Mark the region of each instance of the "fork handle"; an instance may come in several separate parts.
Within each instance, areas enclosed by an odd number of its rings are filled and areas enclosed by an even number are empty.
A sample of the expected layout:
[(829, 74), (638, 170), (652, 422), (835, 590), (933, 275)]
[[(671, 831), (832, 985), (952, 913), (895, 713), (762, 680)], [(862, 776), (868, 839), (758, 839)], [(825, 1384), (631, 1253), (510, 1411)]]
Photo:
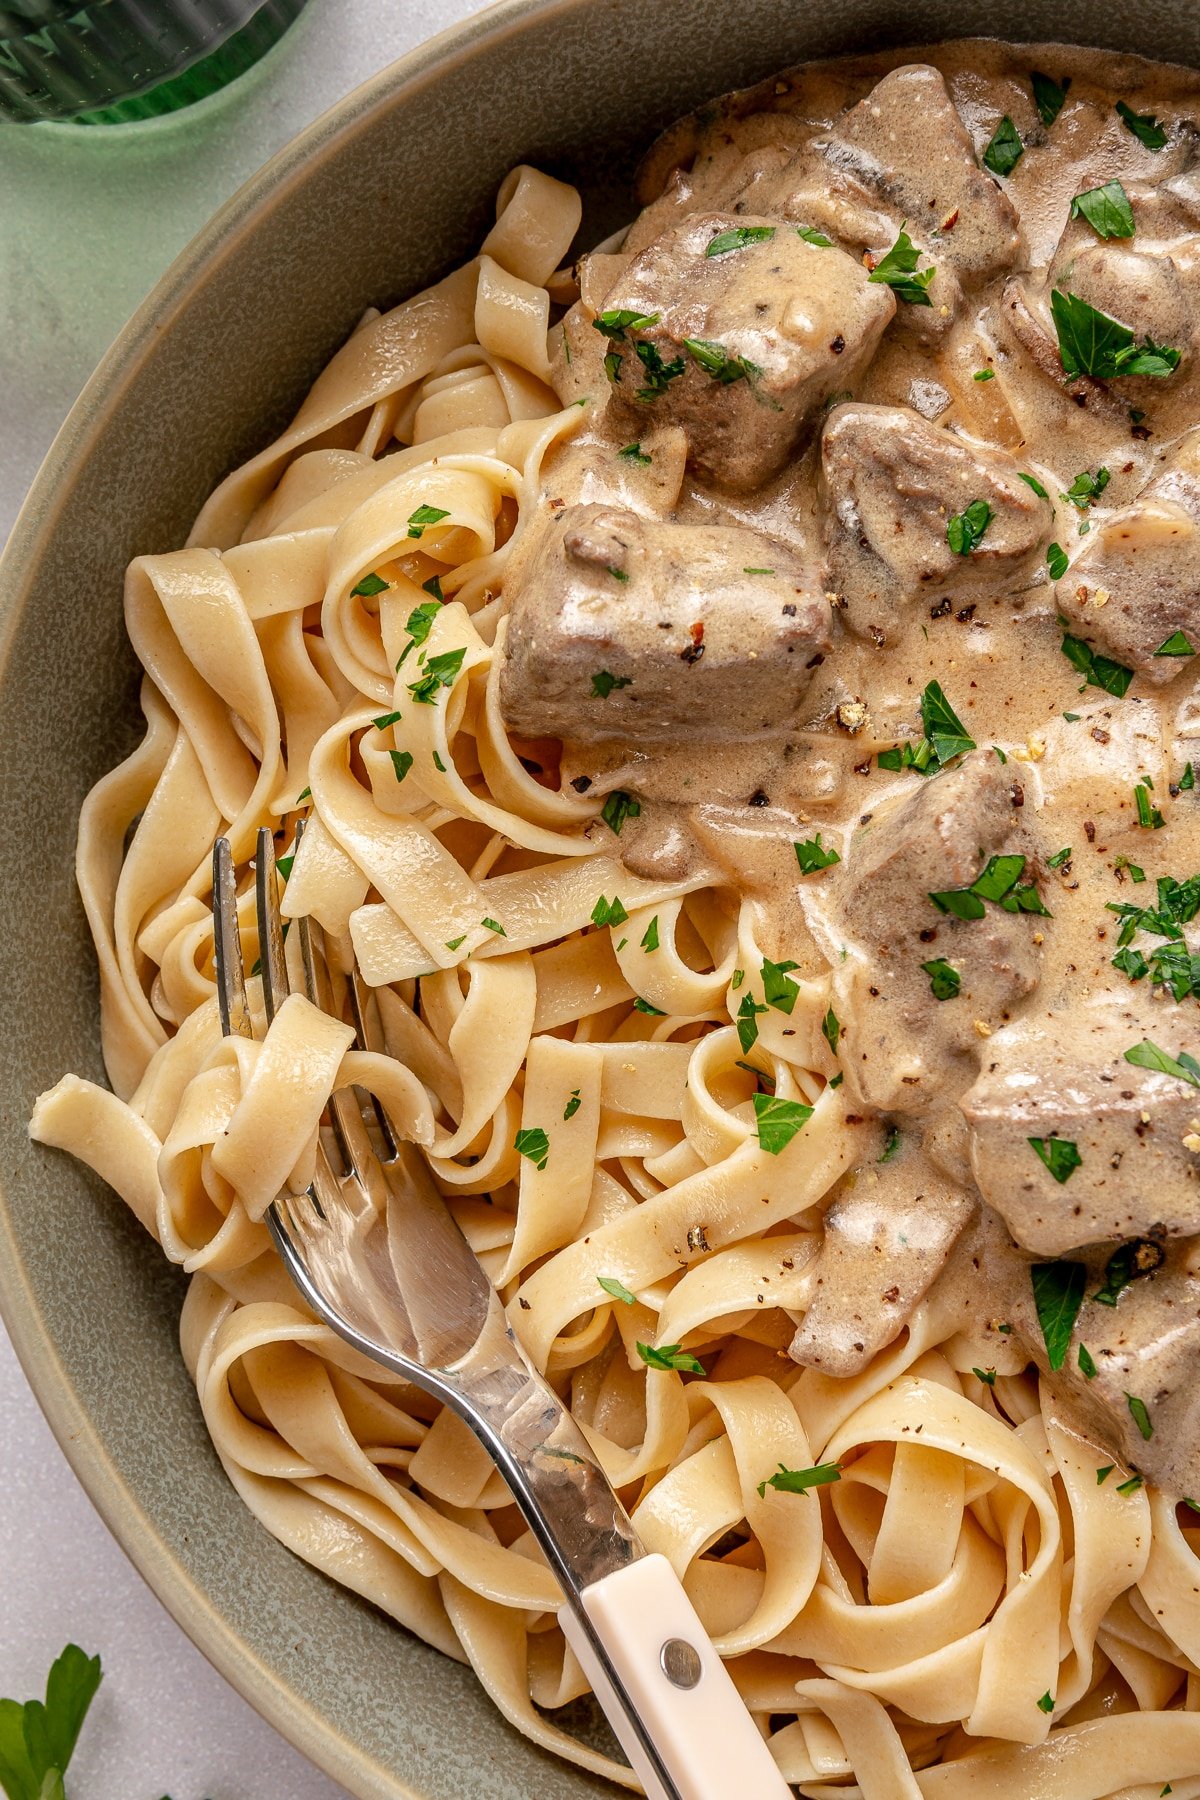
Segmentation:
[(650, 1800), (727, 1800), (735, 1792), (745, 1800), (791, 1800), (791, 1792), (669, 1562), (660, 1554), (646, 1554), (582, 1590), (579, 1602), (674, 1785), (672, 1793), (654, 1770), (572, 1604), (563, 1605), (558, 1621)]

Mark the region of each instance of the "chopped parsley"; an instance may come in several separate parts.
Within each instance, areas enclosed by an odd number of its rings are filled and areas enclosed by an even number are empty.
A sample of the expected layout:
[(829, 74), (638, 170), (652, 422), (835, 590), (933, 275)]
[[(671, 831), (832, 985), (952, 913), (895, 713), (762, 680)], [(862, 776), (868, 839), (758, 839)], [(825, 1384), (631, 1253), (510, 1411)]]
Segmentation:
[(705, 253), (707, 258), (717, 257), (746, 247), (751, 244), (771, 240), (775, 234), (775, 226), (755, 226), (743, 225), (721, 231), (709, 241)]
[(397, 672), (412, 650), (424, 644), (428, 638), (433, 622), (441, 608), (442, 602), (436, 597), (429, 601), (420, 603), (410, 613), (405, 625), (408, 641), (396, 665)]
[(929, 898), (940, 911), (966, 921), (977, 920), (985, 916), (985, 901), (998, 905), (1007, 912), (1052, 916), (1042, 900), (1035, 883), (1020, 883), (1026, 862), (1025, 856), (1016, 854), (992, 856), (977, 879), (968, 888), (929, 893)]
[(405, 751), (399, 751), (392, 749), (389, 753), (397, 782), (403, 782), (412, 767), (414, 759), (412, 753)]
[(762, 372), (759, 366), (746, 358), (732, 355), (724, 345), (713, 341), (696, 338), (684, 339), (683, 347), (700, 367), (713, 379), (725, 386), (742, 379), (750, 382)]
[(1047, 859), (1048, 867), (1058, 870), (1069, 864), (1072, 854), (1071, 846), (1066, 846)]
[(547, 1167), (549, 1147), (549, 1138), (542, 1128), (524, 1128), (517, 1131), (514, 1142), (514, 1147), (520, 1155), (531, 1161), (540, 1172)]
[(824, 233), (813, 227), (801, 225), (795, 228), (798, 236), (811, 245), (817, 247), (832, 247), (832, 240)]
[(837, 1055), (841, 1029), (840, 1023), (831, 1005), (822, 1021), (822, 1034), (825, 1038), (833, 1055)]
[(768, 1011), (767, 1005), (757, 1003), (749, 992), (743, 996), (739, 1006), (736, 1023), (739, 1040), (744, 1053), (749, 1053), (758, 1037), (757, 1016)]
[(614, 1299), (628, 1305), (635, 1305), (635, 1296), (618, 1278), (598, 1276), (597, 1281), (601, 1288)]
[(757, 1092), (753, 1097), (757, 1136), (760, 1147), (769, 1154), (778, 1155), (791, 1141), (812, 1115), (813, 1107), (803, 1103)]
[(1148, 1442), (1153, 1436), (1153, 1425), (1150, 1419), (1146, 1403), (1139, 1397), (1126, 1393), (1126, 1398), (1129, 1411), (1143, 1439)]
[(569, 1121), (579, 1109), (581, 1105), (581, 1089), (572, 1090), (563, 1113), (564, 1122)]
[(1082, 471), (1074, 478), (1069, 489), (1061, 496), (1075, 505), (1078, 510), (1084, 511), (1097, 500), (1110, 481), (1110, 471), (1101, 465), (1094, 476), (1087, 470)]
[(621, 380), (621, 372), (624, 360), (623, 354), (613, 348), (604, 354), (603, 363), (605, 374), (609, 381), (615, 384)]
[(1029, 1144), (1057, 1183), (1064, 1184), (1081, 1165), (1083, 1160), (1075, 1142), (1052, 1136), (1048, 1138), (1032, 1137), (1028, 1139)]
[(666, 1016), (664, 1010), (654, 1005), (640, 996), (635, 998), (633, 1004), (635, 1010), (645, 1015), (654, 1016)]
[(1193, 765), (1190, 760), (1186, 765), (1178, 783), (1179, 791), (1192, 791), (1195, 786), (1195, 773)]
[(651, 920), (641, 941), (640, 946), (644, 952), (649, 953), (655, 951), (659, 948), (659, 937), (658, 918), (656, 914)]
[(1083, 1302), (1086, 1280), (1085, 1264), (1069, 1261), (1032, 1264), (1030, 1272), (1035, 1306), (1051, 1371), (1057, 1371), (1063, 1366), (1076, 1320)]
[(1053, 1712), (1055, 1704), (1053, 1696), (1047, 1691), (1043, 1695), (1036, 1703), (1039, 1709), (1048, 1715)]
[(1135, 1280), (1151, 1272), (1163, 1261), (1163, 1251), (1151, 1240), (1136, 1240), (1121, 1244), (1106, 1263), (1103, 1286), (1091, 1297), (1093, 1302), (1115, 1307), (1122, 1292)]
[(446, 773), (446, 767), (437, 751), (432, 752), (432, 759), (436, 768), (439, 772)]
[(485, 917), (481, 921), (482, 926), (496, 935), (503, 937), (507, 936), (505, 928), (497, 921), (489, 917)]
[(1157, 657), (1187, 657), (1193, 655), (1197, 652), (1181, 629), (1170, 635), (1154, 653)]
[(869, 281), (889, 285), (901, 302), (914, 305), (933, 306), (927, 290), (936, 272), (934, 265), (916, 273), (920, 253), (902, 226), (895, 242), (870, 274)]
[(793, 843), (793, 847), (802, 875), (806, 875), (823, 870), (840, 862), (840, 855), (835, 849), (823, 847), (821, 840), (822, 835), (819, 831), (814, 839)]
[(945, 960), (940, 958), (922, 963), (921, 968), (929, 975), (931, 992), (936, 1000), (944, 1001), (957, 997), (961, 988), (961, 977), (959, 972)]
[(1142, 1488), (1144, 1484), (1142, 1475), (1135, 1475), (1118, 1485), (1116, 1491), (1123, 1496), (1127, 1496), (1136, 1492)]
[(703, 1366), (695, 1356), (683, 1350), (678, 1343), (655, 1348), (637, 1341), (636, 1349), (643, 1362), (651, 1369), (692, 1373), (704, 1376), (706, 1372)]
[(764, 957), (761, 972), (765, 1002), (770, 1007), (791, 1016), (799, 990), (796, 984), (787, 978), (789, 973), (799, 966), (791, 960), (776, 964)]
[(621, 689), (632, 684), (632, 677), (616, 676), (605, 670), (594, 672), (592, 678), (591, 696), (606, 699), (614, 689)]
[(914, 768), (923, 774), (933, 774), (955, 757), (977, 747), (967, 733), (937, 681), (930, 681), (922, 694), (920, 709), (925, 737), (915, 745), (910, 741), (892, 750), (880, 753), (877, 760), (879, 767), (891, 769)]
[(1124, 1052), (1124, 1061), (1149, 1070), (1163, 1073), (1200, 1089), (1200, 1063), (1186, 1051), (1181, 1051), (1177, 1059), (1148, 1039), (1144, 1040)]
[(1101, 186), (1079, 193), (1072, 200), (1070, 217), (1084, 217), (1101, 239), (1130, 238), (1135, 235), (1135, 224), (1128, 195), (1120, 181), (1114, 179)]
[(985, 167), (994, 174), (1005, 177), (1010, 174), (1024, 153), (1024, 146), (1011, 118), (1005, 114), (997, 127), (983, 154), (982, 160)]
[(460, 671), (465, 654), (465, 646), (430, 657), (425, 666), (425, 673), (419, 680), (407, 686), (416, 703), (435, 704), (440, 689), (448, 689), (452, 687)]
[(1093, 1358), (1085, 1345), (1081, 1343), (1078, 1349), (1078, 1361), (1079, 1367), (1085, 1378), (1090, 1381), (1095, 1378), (1098, 1372), (1097, 1367)]
[(946, 531), (947, 542), (954, 553), (961, 556), (970, 555), (977, 547), (994, 515), (989, 504), (985, 500), (977, 499), (969, 504), (963, 513), (951, 517), (948, 521)]
[(441, 578), (435, 575), (421, 584), (424, 591), (440, 604), (445, 602), (441, 584)]
[(996, 1378), (996, 1372), (995, 1368), (984, 1369), (972, 1366), (972, 1372), (985, 1386), (994, 1387)]
[(1053, 124), (1065, 102), (1071, 79), (1065, 77), (1060, 85), (1047, 75), (1036, 71), (1031, 73), (1030, 79), (1035, 103), (1042, 124), (1048, 128)]
[(1108, 1476), (1114, 1471), (1115, 1465), (1105, 1465), (1096, 1469), (1097, 1485), (1103, 1485)]
[(669, 363), (664, 361), (656, 345), (649, 341), (639, 340), (635, 345), (635, 351), (642, 365), (645, 382), (644, 386), (636, 390), (634, 398), (644, 403), (651, 403), (668, 390), (669, 383), (685, 373), (686, 363), (682, 356), (675, 357)]
[(1066, 574), (1069, 564), (1069, 559), (1062, 546), (1053, 541), (1048, 547), (1046, 555), (1046, 560), (1050, 576), (1053, 581), (1058, 581)]
[(457, 937), (455, 939), (446, 941), (445, 947), (452, 952), (457, 951), (465, 941), (465, 934)]
[(635, 442), (628, 445), (617, 452), (618, 457), (640, 466), (648, 466), (653, 462), (652, 454), (643, 452), (639, 443)]
[(376, 573), (372, 572), (362, 578), (350, 591), (352, 597), (372, 597), (386, 590), (390, 584)]
[(1157, 151), (1165, 147), (1168, 140), (1167, 132), (1162, 123), (1151, 114), (1137, 114), (1124, 100), (1116, 101), (1115, 109), (1125, 126), (1146, 148)]
[(407, 522), (407, 537), (411, 539), (420, 539), (427, 527), (434, 525), (449, 516), (448, 510), (427, 504), (423, 504), (413, 511)]
[(1018, 478), (1025, 482), (1037, 496), (1045, 500), (1049, 500), (1049, 495), (1043, 484), (1029, 472), (1022, 471), (1018, 473)]
[(601, 895), (591, 914), (592, 923), (598, 927), (620, 925), (628, 920), (628, 913), (619, 898), (615, 894), (611, 902)]
[(1092, 650), (1083, 640), (1065, 632), (1060, 647), (1067, 660), (1085, 677), (1085, 685), (1091, 685), (1119, 698), (1123, 698), (1133, 679), (1134, 670)]
[(884, 1164), (890, 1161), (896, 1154), (902, 1140), (901, 1131), (893, 1125), (889, 1130), (883, 1151), (877, 1160), (879, 1164)]
[(1103, 380), (1135, 375), (1162, 378), (1169, 376), (1180, 362), (1180, 350), (1154, 344), (1148, 336), (1140, 346), (1135, 344), (1134, 333), (1128, 327), (1086, 303), (1076, 295), (1056, 289), (1051, 292), (1051, 310), (1058, 337), (1060, 357), (1065, 374), (1071, 378), (1086, 374)]
[(381, 732), (402, 719), (402, 714), (397, 710), (386, 714), (375, 717), (372, 722), (375, 729)]
[(626, 819), (639, 817), (641, 810), (640, 803), (624, 790), (614, 790), (606, 799), (601, 815), (603, 820), (615, 834), (619, 836)]
[(625, 341), (627, 329), (643, 330), (658, 322), (659, 313), (645, 314), (633, 309), (611, 309), (599, 314), (592, 322), (594, 329), (612, 341)]
[(994, 379), (994, 370), (987, 368), (973, 372), (973, 380), (978, 383), (982, 383)]
[(777, 1472), (758, 1485), (758, 1494), (762, 1499), (768, 1486), (778, 1492), (805, 1494), (809, 1489), (841, 1481), (840, 1466), (836, 1463), (823, 1464), (800, 1470), (790, 1470), (780, 1462)]

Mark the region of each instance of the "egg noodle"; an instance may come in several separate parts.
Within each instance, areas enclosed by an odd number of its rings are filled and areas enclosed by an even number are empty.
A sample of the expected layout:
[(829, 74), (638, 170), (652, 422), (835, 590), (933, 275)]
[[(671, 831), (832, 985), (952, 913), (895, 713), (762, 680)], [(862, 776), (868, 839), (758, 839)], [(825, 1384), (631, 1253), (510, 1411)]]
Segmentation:
[[(125, 598), (128, 631), (143, 667), (144, 741), (85, 801), (77, 872), (100, 963), (104, 1054), (113, 1091), (69, 1075), (38, 1102), (32, 1133), (95, 1168), (189, 1277), (180, 1340), (217, 1453), (241, 1498), (284, 1545), (474, 1671), (503, 1715), (539, 1744), (628, 1787), (629, 1771), (559, 1730), (552, 1715), (587, 1686), (554, 1621), (560, 1594), (488, 1457), (455, 1415), (357, 1355), (305, 1309), (273, 1253), (263, 1215), (281, 1188), (307, 1181), (329, 1093), (348, 1083), (378, 1097), (427, 1166), (503, 1298), (519, 1341), (568, 1402), (648, 1546), (677, 1569), (786, 1776), (804, 1795), (1067, 1800), (1200, 1796), (1200, 1563), (1172, 1499), (1096, 1472), (1106, 1458), (1066, 1425), (1016, 1348), (990, 1384), (972, 1371), (984, 1357), (934, 1290), (862, 1375), (840, 1381), (794, 1365), (785, 1349), (809, 1302), (825, 1203), (858, 1154), (822, 1031), (829, 983), (799, 979), (793, 1011), (764, 1010), (751, 1051), (738, 1040), (737, 1008), (764, 991), (756, 903), (719, 886), (635, 878), (595, 796), (557, 786), (557, 746), (509, 741), (497, 703), (506, 564), (543, 491), (543, 465), (586, 421), (590, 402), (560, 406), (546, 354), (552, 309), (573, 296), (562, 265), (581, 218), (575, 190), (524, 166), (502, 185), (495, 223), (475, 261), (385, 314), (368, 316), (320, 376), (288, 431), (216, 489), (184, 549), (131, 564)], [(287, 853), (301, 817), (307, 828), (286, 880), (284, 918), (311, 916), (375, 991), (387, 1055), (351, 1049), (351, 1030), (293, 994), (264, 1033), (259, 982), (248, 984), (261, 1042), (220, 1036), (213, 972), (210, 849), (225, 832), (239, 868), (239, 922), (249, 965), (257, 954), (251, 853), (264, 822)], [(758, 1071), (792, 1121), (781, 1146), (753, 1103)], [(705, 1372), (649, 1366), (638, 1346), (682, 1348)], [(808, 1492), (770, 1483), (779, 1470), (826, 1472)]]

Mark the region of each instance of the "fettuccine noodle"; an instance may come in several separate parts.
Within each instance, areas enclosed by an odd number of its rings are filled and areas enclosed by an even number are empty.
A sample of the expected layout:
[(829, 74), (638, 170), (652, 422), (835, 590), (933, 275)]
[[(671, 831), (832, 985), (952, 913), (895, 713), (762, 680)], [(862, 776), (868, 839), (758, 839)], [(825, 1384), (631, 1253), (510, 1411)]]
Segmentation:
[[(564, 261), (581, 219), (575, 190), (524, 166), (502, 186), (495, 223), (475, 260), (423, 293), (362, 323), (319, 378), (289, 430), (217, 489), (183, 550), (136, 559), (126, 582), (127, 627), (143, 667), (144, 741), (87, 799), (79, 829), (78, 876), (100, 963), (104, 1053), (113, 1091), (69, 1075), (39, 1101), (32, 1132), (97, 1169), (189, 1279), (180, 1340), (217, 1453), (242, 1500), (282, 1543), (475, 1672), (507, 1719), (542, 1746), (629, 1787), (629, 1770), (558, 1729), (553, 1713), (587, 1689), (555, 1622), (558, 1590), (487, 1456), (451, 1412), (358, 1356), (307, 1312), (274, 1256), (262, 1215), (282, 1187), (307, 1179), (327, 1098), (350, 1082), (379, 1098), (427, 1166), (503, 1298), (523, 1347), (568, 1401), (645, 1541), (677, 1569), (785, 1774), (800, 1792), (884, 1800), (1084, 1800), (1200, 1797), (1200, 1537), (1153, 1488), (1123, 1494), (1095, 1474), (1105, 1457), (1063, 1420), (1019, 1351), (981, 1345), (937, 1285), (860, 1374), (841, 1380), (790, 1361), (786, 1348), (812, 1301), (826, 1205), (861, 1152), (822, 1032), (830, 981), (803, 975), (791, 1013), (767, 1012), (749, 1061), (735, 1026), (740, 1003), (762, 989), (763, 927), (756, 905), (717, 874), (651, 880), (628, 872), (597, 795), (559, 784), (556, 746), (506, 733), (497, 698), (506, 568), (546, 493), (547, 470), (584, 428), (601, 395), (563, 406), (550, 378), (558, 310), (575, 296)], [(387, 1056), (352, 1049), (350, 1030), (293, 996), (264, 1033), (258, 980), (249, 982), (261, 1040), (221, 1039), (214, 986), (210, 851), (224, 832), (239, 867), (242, 942), (255, 959), (252, 845), (264, 822), (287, 853), (301, 817), (307, 825), (284, 889), (284, 918), (311, 916), (376, 991)], [(758, 1074), (812, 1113), (780, 1151), (759, 1142), (752, 1103)], [(767, 1486), (774, 1472), (836, 1465), (840, 1478), (801, 1494)], [(637, 1345), (684, 1346), (705, 1375), (647, 1366)], [(551, 1147), (541, 1162), (519, 1152), (518, 1133), (545, 1130)], [(612, 923), (592, 923), (600, 898), (620, 901)]]

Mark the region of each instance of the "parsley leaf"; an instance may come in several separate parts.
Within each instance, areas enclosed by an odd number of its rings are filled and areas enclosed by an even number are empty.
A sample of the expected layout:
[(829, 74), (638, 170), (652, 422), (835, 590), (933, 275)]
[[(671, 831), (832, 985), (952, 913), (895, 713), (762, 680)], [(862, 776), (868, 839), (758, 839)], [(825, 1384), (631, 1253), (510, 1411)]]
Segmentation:
[(540, 1128), (524, 1128), (517, 1131), (514, 1142), (514, 1147), (520, 1155), (531, 1161), (539, 1171), (545, 1170), (548, 1160), (549, 1140), (545, 1131)]
[(1188, 657), (1197, 653), (1182, 630), (1179, 630), (1170, 635), (1155, 652), (1155, 656), (1164, 657)]
[(1060, 85), (1047, 75), (1036, 71), (1031, 73), (1030, 79), (1036, 107), (1042, 123), (1048, 129), (1053, 123), (1064, 105), (1071, 79), (1066, 77)]
[(1011, 118), (1005, 114), (984, 151), (982, 159), (984, 166), (996, 175), (1008, 177), (1024, 153), (1024, 146)]
[(601, 894), (591, 914), (592, 923), (598, 927), (618, 925), (625, 923), (629, 915), (619, 898), (615, 894), (611, 903)]
[(828, 1010), (822, 1023), (822, 1033), (828, 1043), (832, 1054), (837, 1055), (841, 1029), (840, 1023), (831, 1006)]
[(1124, 1060), (1131, 1064), (1174, 1077), (1200, 1089), (1200, 1064), (1187, 1051), (1181, 1051), (1179, 1057), (1175, 1058), (1148, 1039), (1125, 1051)]
[(1112, 379), (1129, 375), (1163, 378), (1171, 374), (1180, 361), (1180, 350), (1156, 345), (1147, 337), (1141, 346), (1135, 345), (1134, 334), (1128, 327), (1093, 307), (1075, 295), (1055, 288), (1051, 294), (1051, 310), (1058, 336), (1060, 357), (1065, 374), (1069, 377), (1085, 374), (1101, 379)]
[(1165, 822), (1161, 811), (1152, 805), (1149, 789), (1142, 782), (1135, 785), (1134, 794), (1139, 826), (1148, 829), (1158, 829), (1163, 827)]
[(507, 936), (505, 929), (499, 922), (486, 916), (481, 922), (482, 926), (497, 935), (503, 937)]
[(1051, 579), (1056, 582), (1061, 579), (1068, 569), (1069, 561), (1067, 554), (1057, 542), (1052, 542), (1048, 547), (1046, 557), (1048, 569)]
[(1142, 1475), (1135, 1475), (1118, 1485), (1116, 1490), (1119, 1494), (1126, 1496), (1138, 1491), (1144, 1486)]
[(1057, 1371), (1063, 1366), (1074, 1326), (1083, 1301), (1086, 1282), (1085, 1264), (1069, 1261), (1032, 1264), (1030, 1272), (1035, 1305), (1051, 1371)]
[(621, 689), (632, 684), (632, 677), (618, 677), (605, 670), (595, 672), (592, 676), (591, 696), (606, 699), (614, 689)]
[(1124, 697), (1133, 679), (1132, 669), (1094, 651), (1081, 639), (1065, 632), (1060, 648), (1069, 661), (1085, 678), (1085, 682), (1119, 698)]
[(386, 714), (375, 717), (372, 722), (375, 729), (381, 732), (402, 719), (402, 714), (397, 710)]
[(1025, 482), (1037, 496), (1045, 500), (1049, 500), (1049, 495), (1043, 484), (1030, 472), (1018, 472), (1018, 478)]
[(641, 808), (639, 802), (623, 790), (614, 790), (607, 798), (601, 813), (601, 818), (618, 837), (626, 819), (640, 816)]
[(764, 1094), (754, 1094), (753, 1100), (758, 1140), (761, 1148), (770, 1154), (778, 1155), (802, 1128), (812, 1114), (813, 1107), (802, 1103)]
[(1039, 1709), (1048, 1714), (1052, 1713), (1054, 1709), (1055, 1703), (1053, 1696), (1047, 1691), (1040, 1697), (1036, 1703)]
[(775, 226), (750, 226), (744, 225), (727, 229), (716, 234), (707, 245), (705, 253), (707, 258), (717, 257), (746, 247), (750, 244), (770, 240), (775, 236)]
[(777, 1473), (757, 1485), (760, 1498), (764, 1497), (768, 1486), (779, 1492), (804, 1494), (811, 1488), (830, 1484), (841, 1480), (840, 1466), (836, 1463), (823, 1464), (800, 1470), (790, 1470), (780, 1462)]
[(1166, 131), (1161, 122), (1154, 118), (1152, 114), (1139, 114), (1133, 111), (1124, 100), (1116, 102), (1115, 109), (1127, 129), (1148, 149), (1158, 150), (1164, 147), (1168, 140)]
[(985, 1386), (994, 1387), (996, 1379), (996, 1368), (983, 1369), (972, 1366), (972, 1372)]
[(411, 539), (420, 539), (427, 527), (438, 523), (449, 515), (448, 510), (422, 503), (409, 517), (407, 524), (407, 537)]
[(1052, 1136), (1048, 1138), (1030, 1137), (1028, 1142), (1049, 1171), (1056, 1182), (1063, 1185), (1083, 1162), (1075, 1142)]
[(398, 783), (403, 782), (411, 768), (414, 760), (412, 753), (405, 751), (390, 750), (389, 755), (393, 766), (395, 777)]
[(1062, 497), (1072, 502), (1078, 510), (1083, 511), (1096, 501), (1107, 486), (1110, 480), (1110, 471), (1101, 465), (1094, 476), (1089, 471), (1085, 470), (1076, 475), (1069, 488)]
[(441, 577), (436, 575), (421, 584), (424, 591), (440, 604), (444, 603), (444, 597), (441, 586)]
[(664, 1009), (659, 1008), (640, 996), (635, 998), (633, 1003), (634, 1009), (645, 1015), (654, 1016), (666, 1016)]
[(748, 1054), (758, 1037), (757, 1016), (768, 1011), (767, 1005), (759, 1005), (748, 991), (740, 1003), (736, 1022), (739, 1041), (744, 1052)]
[(1098, 1372), (1097, 1367), (1093, 1358), (1085, 1345), (1081, 1343), (1078, 1349), (1078, 1361), (1079, 1367), (1085, 1378), (1090, 1381), (1095, 1378)]
[(62, 1800), (64, 1775), (72, 1758), (80, 1731), (101, 1679), (100, 1657), (89, 1657), (77, 1646), (69, 1643), (48, 1671), (44, 1701), (33, 1699), (21, 1704), (13, 1700), (0, 1700), (0, 1785), (12, 1800)]
[(706, 1370), (694, 1355), (683, 1351), (678, 1343), (655, 1348), (637, 1341), (636, 1349), (643, 1362), (652, 1369), (694, 1373), (704, 1377)]
[(408, 636), (408, 641), (396, 665), (397, 672), (413, 649), (425, 643), (428, 638), (433, 620), (441, 609), (441, 602), (436, 598), (415, 606), (404, 625)]
[(611, 309), (599, 314), (592, 322), (594, 328), (612, 341), (625, 341), (627, 329), (643, 330), (658, 322), (659, 313), (643, 314), (634, 309)]
[(902, 1135), (898, 1127), (892, 1126), (889, 1130), (883, 1151), (876, 1161), (881, 1164), (887, 1163), (896, 1155), (902, 1140)]
[(627, 1305), (633, 1305), (635, 1301), (635, 1296), (618, 1278), (597, 1276), (598, 1283), (603, 1290), (613, 1298)]
[(1126, 1392), (1126, 1399), (1130, 1413), (1143, 1439), (1148, 1441), (1152, 1438), (1154, 1429), (1150, 1419), (1146, 1403), (1140, 1398)]
[(746, 358), (732, 355), (724, 345), (710, 340), (690, 338), (684, 340), (684, 347), (700, 367), (712, 378), (722, 385), (728, 385), (738, 380), (745, 379), (753, 385), (753, 378), (761, 373), (759, 366)]
[(816, 247), (832, 247), (832, 240), (824, 233), (813, 227), (801, 225), (795, 228), (798, 235), (806, 242)]
[(659, 948), (658, 916), (656, 914), (651, 920), (641, 941), (640, 947), (647, 953), (655, 951)]
[(789, 961), (777, 964), (764, 957), (761, 972), (765, 1000), (769, 1006), (788, 1015), (792, 1013), (799, 990), (796, 984), (787, 978), (789, 972), (799, 966)]
[(685, 373), (686, 363), (682, 356), (677, 356), (668, 363), (664, 361), (656, 345), (649, 341), (639, 340), (635, 345), (635, 351), (643, 367), (646, 385), (636, 390), (635, 398), (644, 403), (651, 403), (668, 390), (669, 383)]
[(635, 442), (626, 446), (617, 452), (618, 457), (641, 466), (647, 466), (651, 464), (653, 459), (651, 454), (643, 452), (639, 443)]
[(963, 513), (951, 517), (948, 521), (946, 531), (947, 542), (954, 553), (961, 556), (970, 555), (977, 547), (994, 515), (990, 506), (986, 501), (978, 499), (971, 502)]
[(414, 701), (423, 704), (435, 704), (439, 689), (448, 689), (452, 687), (460, 671), (465, 654), (465, 646), (438, 654), (429, 658), (425, 666), (425, 673), (419, 680), (408, 685), (408, 691), (413, 695)]
[(362, 578), (350, 591), (352, 597), (372, 597), (386, 590), (390, 584), (376, 573), (372, 572)]
[(868, 281), (890, 285), (900, 301), (915, 305), (933, 306), (927, 290), (936, 272), (932, 266), (916, 274), (920, 254), (902, 226), (895, 242), (870, 274)]
[(939, 1001), (949, 1000), (958, 996), (961, 986), (961, 976), (954, 967), (942, 958), (922, 963), (921, 968), (930, 976), (930, 986), (933, 997)]
[(1053, 869), (1062, 868), (1070, 862), (1072, 851), (1070, 846), (1066, 846), (1047, 859), (1047, 866)]
[(976, 748), (975, 742), (966, 732), (937, 681), (930, 681), (924, 691), (919, 705), (926, 737), (932, 744), (934, 759), (943, 766), (954, 757)]
[(823, 847), (821, 840), (822, 835), (819, 831), (814, 839), (793, 843), (793, 847), (802, 875), (806, 875), (823, 870), (840, 862), (840, 855), (835, 849)]
[(569, 1121), (579, 1109), (581, 1105), (581, 1089), (572, 1090), (563, 1113), (564, 1122)]
[(1135, 224), (1128, 196), (1120, 180), (1112, 180), (1103, 185), (1073, 196), (1071, 207), (1071, 218), (1084, 217), (1100, 238), (1132, 238), (1135, 233)]

